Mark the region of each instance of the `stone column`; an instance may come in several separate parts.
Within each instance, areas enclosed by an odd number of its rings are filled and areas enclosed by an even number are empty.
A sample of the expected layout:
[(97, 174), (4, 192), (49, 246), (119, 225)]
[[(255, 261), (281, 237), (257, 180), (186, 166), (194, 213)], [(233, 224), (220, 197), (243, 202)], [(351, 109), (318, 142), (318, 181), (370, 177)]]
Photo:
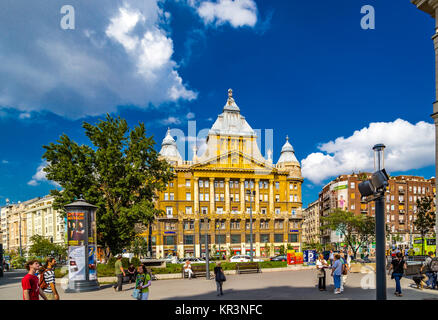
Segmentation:
[(225, 178), (225, 213), (230, 213), (230, 190), (229, 186), (230, 178)]
[(241, 214), (244, 214), (246, 210), (245, 207), (245, 195), (244, 184), (245, 180), (246, 179), (242, 178), (240, 180), (240, 200)]
[(194, 214), (196, 215), (200, 212), (199, 207), (199, 179), (198, 177), (194, 177), (194, 200), (193, 198), (194, 204)]
[(270, 179), (269, 182), (269, 213), (272, 214), (274, 209), (274, 196), (273, 183), (273, 179)]
[(214, 214), (215, 212), (215, 198), (214, 189), (214, 178), (209, 178), (210, 190), (210, 214)]
[(259, 204), (260, 194), (259, 189), (259, 185), (260, 179), (255, 179), (255, 200), (254, 198), (255, 206), (255, 213), (259, 213), (260, 211)]

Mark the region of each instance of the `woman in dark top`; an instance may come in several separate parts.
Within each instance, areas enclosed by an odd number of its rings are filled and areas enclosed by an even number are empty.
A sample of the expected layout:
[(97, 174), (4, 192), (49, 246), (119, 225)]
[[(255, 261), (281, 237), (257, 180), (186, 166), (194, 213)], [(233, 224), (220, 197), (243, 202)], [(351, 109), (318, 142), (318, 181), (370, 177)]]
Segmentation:
[(214, 269), (216, 285), (217, 285), (217, 296), (222, 295), (223, 295), (222, 286), (222, 285), (225, 280), (225, 276), (222, 269), (221, 264), (219, 261)]
[(391, 274), (391, 270), (393, 270), (391, 278), (395, 279), (396, 285), (396, 290), (395, 295), (401, 297), (402, 295), (401, 289), (400, 280), (403, 276), (404, 270), (408, 269), (407, 268), (406, 262), (404, 261), (403, 256), (401, 252), (396, 253), (396, 258), (392, 260), (389, 270), (388, 274)]
[(132, 281), (135, 281), (137, 273), (137, 271), (133, 264), (131, 264), (127, 270), (128, 272), (129, 279), (129, 283), (132, 283)]

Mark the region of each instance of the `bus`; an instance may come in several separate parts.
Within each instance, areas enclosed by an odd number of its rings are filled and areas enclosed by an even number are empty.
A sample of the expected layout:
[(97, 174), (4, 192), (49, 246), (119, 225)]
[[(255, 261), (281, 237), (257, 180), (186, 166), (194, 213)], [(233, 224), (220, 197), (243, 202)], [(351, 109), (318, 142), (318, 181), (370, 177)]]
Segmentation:
[[(436, 252), (436, 238), (431, 238), (425, 237), (424, 239), (420, 238), (416, 238), (415, 237), (413, 246), (414, 254), (415, 255), (426, 255), (431, 251)], [(423, 249), (423, 243), (424, 245), (424, 252)]]

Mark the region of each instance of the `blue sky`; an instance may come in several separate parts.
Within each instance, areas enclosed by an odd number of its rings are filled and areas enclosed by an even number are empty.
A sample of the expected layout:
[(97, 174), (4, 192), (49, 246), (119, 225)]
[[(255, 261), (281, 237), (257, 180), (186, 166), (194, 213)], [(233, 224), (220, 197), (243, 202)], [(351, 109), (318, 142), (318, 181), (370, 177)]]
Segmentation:
[[(392, 174), (418, 174), (428, 178), (434, 175), (434, 130), (430, 116), (434, 99), (434, 58), (432, 36), (435, 21), (406, 1), (344, 0), (340, 1), (228, 0), (68, 1), (75, 8), (75, 30), (62, 30), (61, 25), (60, 3), (46, 0), (33, 3), (5, 0), (0, 5), (0, 206), (8, 198), (14, 202), (47, 194), (54, 186), (41, 175), (43, 145), (54, 141), (64, 132), (80, 143), (88, 143), (80, 124), (84, 121), (95, 122), (107, 112), (125, 117), (132, 126), (142, 120), (159, 147), (168, 126), (187, 132), (187, 120), (196, 121), (197, 130), (211, 127), (226, 101), (228, 88), (233, 88), (235, 101), (253, 129), (273, 129), (273, 161), (277, 162), (287, 134), (302, 165), (305, 179), (303, 190), (304, 206), (317, 198), (320, 187), (339, 174), (372, 169), (372, 144), (383, 141), (387, 146), (387, 169)], [(363, 30), (360, 25), (362, 5), (374, 5), (376, 16), (375, 30)]]

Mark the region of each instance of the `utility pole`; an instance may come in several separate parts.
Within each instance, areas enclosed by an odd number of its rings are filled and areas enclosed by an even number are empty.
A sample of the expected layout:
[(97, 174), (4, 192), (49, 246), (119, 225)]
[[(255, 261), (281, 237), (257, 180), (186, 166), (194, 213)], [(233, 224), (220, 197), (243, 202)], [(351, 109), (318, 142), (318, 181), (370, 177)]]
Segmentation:
[(206, 217), (204, 217), (204, 223), (206, 219), (207, 221), (206, 226), (205, 241), (205, 245), (206, 263), (206, 279), (209, 280), (210, 280), (209, 263), (209, 256), (208, 239), (208, 230), (209, 232), (208, 223), (208, 218)]
[(22, 257), (23, 256), (22, 251), (22, 240), (21, 223), (21, 211), (19, 211), (19, 249), (20, 257)]
[(255, 195), (255, 191), (252, 191), (251, 189), (247, 191), (248, 196), (249, 194), (250, 206), (250, 261), (253, 262), (253, 229), (252, 210), (252, 196)]

